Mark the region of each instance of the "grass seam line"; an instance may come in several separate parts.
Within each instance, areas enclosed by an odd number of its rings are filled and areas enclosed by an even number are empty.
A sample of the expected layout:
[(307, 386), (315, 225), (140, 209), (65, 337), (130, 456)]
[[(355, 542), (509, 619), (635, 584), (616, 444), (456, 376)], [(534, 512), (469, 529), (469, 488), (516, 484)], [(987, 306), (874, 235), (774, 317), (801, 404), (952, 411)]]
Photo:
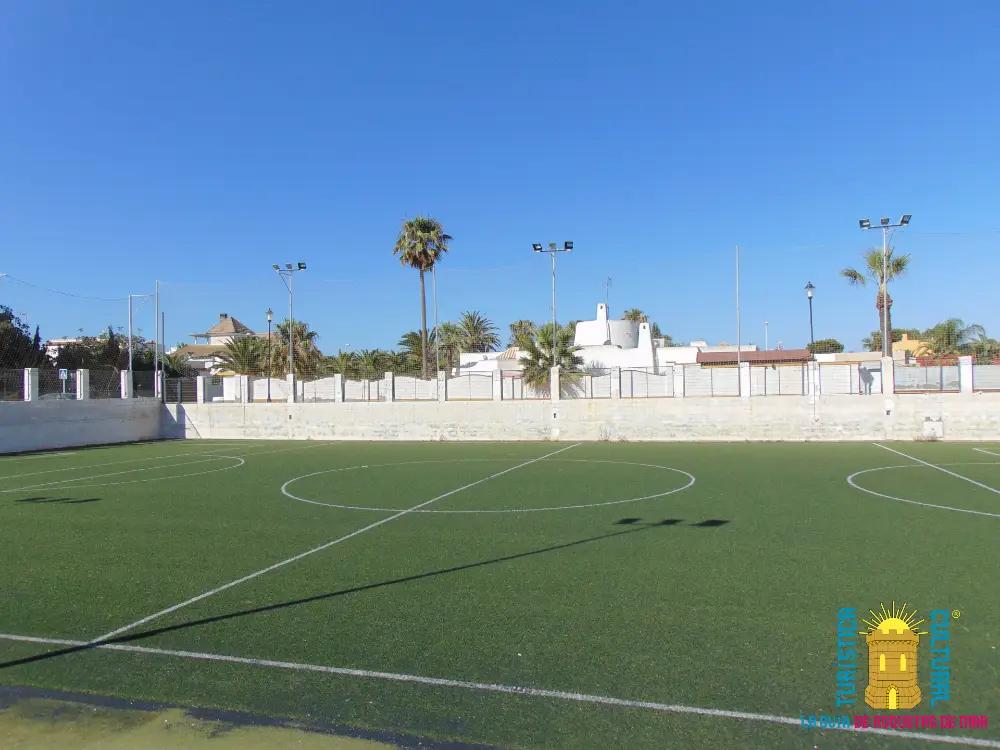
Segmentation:
[[(692, 714), (710, 717), (762, 722), (791, 726), (801, 726), (801, 719), (787, 716), (665, 703), (567, 691), (397, 673), (236, 656), (221, 654), (149, 647), (118, 643), (101, 643), (0, 633), (0, 639), (23, 642), (72, 647), (90, 646), (95, 649), (166, 656), (288, 670), (332, 674), (349, 677), (409, 683), (531, 697), (544, 698), (625, 708), (650, 710), (662, 713)], [(865, 734), (875, 734), (895, 738), (977, 747), (1000, 748), (1000, 741), (985, 738), (951, 735), (936, 735), (927, 733), (875, 728), (861, 729), (837, 726), (828, 729)]]
[(1000, 490), (970, 478), (918, 458), (914, 457), (890, 447), (878, 443), (874, 443), (876, 446), (911, 460), (968, 482), (979, 487), (1000, 495)]
[(579, 442), (500, 471), (442, 494), (337, 538), (212, 589), (111, 631), (94, 639), (93, 644), (107, 640), (160, 617), (173, 612), (250, 580), (324, 550), (418, 510), (435, 502), (542, 460), (579, 446)]

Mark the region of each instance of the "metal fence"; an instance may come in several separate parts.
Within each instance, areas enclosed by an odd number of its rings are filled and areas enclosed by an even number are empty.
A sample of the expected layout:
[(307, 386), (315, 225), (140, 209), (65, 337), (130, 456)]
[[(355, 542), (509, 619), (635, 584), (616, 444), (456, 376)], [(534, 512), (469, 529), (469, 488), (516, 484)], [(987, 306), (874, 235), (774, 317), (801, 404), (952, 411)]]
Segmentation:
[(657, 368), (625, 368), (620, 371), (619, 378), (619, 385), (621, 398), (641, 398), (674, 397), (674, 374), (673, 367)]
[(1000, 359), (994, 358), (978, 358), (973, 361), (972, 372), (972, 389), (975, 391), (1000, 391)]
[(344, 379), (343, 383), (344, 393), (343, 395), (344, 401), (382, 401), (382, 392), (385, 383), (384, 379), (363, 379), (359, 380), (351, 379)]
[(0, 370), (0, 401), (22, 401), (24, 397), (24, 369), (4, 368)]
[(436, 374), (430, 377), (425, 378), (418, 371), (393, 375), (393, 398), (398, 401), (436, 401), (439, 396), (439, 382)]
[(545, 399), (550, 396), (547, 391), (535, 388), (525, 382), (523, 376), (519, 374), (513, 374), (503, 373), (501, 385), (501, 396), (502, 400), (533, 400)]
[(492, 386), (492, 373), (466, 373), (447, 379), (446, 384), (446, 400), (453, 401), (491, 400), (493, 395)]
[(164, 383), (164, 401), (167, 403), (194, 403), (197, 399), (197, 387), (195, 378), (167, 378)]
[(808, 382), (809, 375), (807, 366), (801, 363), (789, 364), (749, 365), (750, 396), (791, 395), (807, 395), (809, 391)]
[(44, 400), (57, 399), (75, 399), (77, 394), (77, 372), (73, 370), (68, 370), (64, 379), (59, 377), (59, 369), (41, 368), (38, 372), (38, 390), (39, 398)]
[(858, 394), (865, 395), (882, 393), (882, 387), (881, 364), (867, 363), (847, 362), (849, 363), (819, 363), (819, 387), (820, 393), (825, 395), (848, 394)]
[(612, 377), (613, 371), (609, 368), (591, 368), (579, 373), (568, 376), (563, 374), (560, 380), (560, 397), (570, 399), (594, 399), (611, 398), (612, 392)]
[[(297, 400), (305, 402), (328, 402), (340, 400), (339, 387), (339, 380), (330, 374), (324, 377), (297, 383)], [(287, 381), (285, 381), (283, 392), (288, 393)]]
[(918, 392), (958, 392), (960, 388), (960, 375), (958, 365), (928, 364), (920, 364), (906, 365), (896, 362), (893, 369), (894, 373), (894, 389), (896, 393)]
[(133, 390), (132, 388), (133, 397), (140, 398), (152, 398), (156, 397), (155, 386), (156, 373), (151, 370), (134, 370), (132, 374)]
[(684, 397), (711, 396), (740, 396), (739, 369), (733, 366), (706, 367), (696, 364), (683, 365)]
[(119, 370), (95, 370), (91, 369), (89, 373), (89, 397), (92, 399), (117, 398), (121, 398), (121, 379)]

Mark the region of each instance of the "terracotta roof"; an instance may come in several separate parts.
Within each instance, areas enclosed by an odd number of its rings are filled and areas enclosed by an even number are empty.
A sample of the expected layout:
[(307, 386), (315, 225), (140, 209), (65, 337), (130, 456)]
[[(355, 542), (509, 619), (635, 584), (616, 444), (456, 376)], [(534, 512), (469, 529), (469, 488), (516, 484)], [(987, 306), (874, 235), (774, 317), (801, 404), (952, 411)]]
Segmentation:
[[(784, 349), (782, 350), (747, 351), (740, 352), (740, 362), (763, 363), (804, 362), (814, 359), (808, 349)], [(726, 352), (698, 352), (696, 362), (700, 364), (737, 364), (737, 351), (728, 351)]]
[(200, 336), (212, 336), (216, 337), (221, 336), (239, 334), (253, 334), (253, 331), (247, 326), (235, 318), (230, 316), (226, 313), (221, 313), (219, 321), (203, 334), (194, 334)]
[(518, 359), (518, 355), (519, 349), (517, 346), (511, 346), (504, 350), (497, 358), (499, 360), (514, 360)]
[(220, 355), (226, 352), (226, 346), (221, 344), (185, 344), (177, 349), (175, 354), (180, 355), (185, 355), (193, 357), (204, 357)]

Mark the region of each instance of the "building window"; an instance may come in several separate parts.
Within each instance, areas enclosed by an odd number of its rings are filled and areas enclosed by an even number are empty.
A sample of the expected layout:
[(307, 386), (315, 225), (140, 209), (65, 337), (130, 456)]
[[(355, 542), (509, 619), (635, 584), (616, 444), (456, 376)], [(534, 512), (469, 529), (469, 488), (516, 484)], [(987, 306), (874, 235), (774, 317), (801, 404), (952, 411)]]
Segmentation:
[(879, 672), (885, 671), (886, 667), (885, 654), (881, 653), (879, 656)]
[(906, 662), (906, 654), (900, 654), (899, 664), (899, 668), (900, 672), (905, 672), (907, 663)]

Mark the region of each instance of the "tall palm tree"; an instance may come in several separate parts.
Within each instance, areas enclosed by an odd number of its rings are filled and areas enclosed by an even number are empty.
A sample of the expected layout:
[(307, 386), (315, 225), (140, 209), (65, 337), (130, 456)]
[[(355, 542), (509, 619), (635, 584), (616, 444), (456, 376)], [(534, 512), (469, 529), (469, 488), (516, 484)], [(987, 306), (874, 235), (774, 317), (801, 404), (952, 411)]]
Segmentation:
[(524, 348), (528, 342), (534, 337), (537, 332), (537, 326), (533, 321), (522, 319), (513, 322), (509, 324), (509, 328), (510, 334), (508, 346), (516, 346)]
[(648, 317), (641, 309), (635, 308), (630, 308), (624, 312), (623, 319), (639, 323), (648, 322)]
[[(401, 358), (399, 362), (398, 372), (403, 372), (419, 368), (422, 348), (422, 337), (420, 331), (410, 331), (403, 334), (396, 345), (400, 348), (399, 354)], [(436, 332), (432, 329), (428, 335), (429, 350), (433, 348), (436, 338)]]
[(326, 358), (326, 365), (328, 369), (334, 373), (342, 374), (346, 379), (355, 374), (357, 358), (353, 352), (347, 352), (340, 350), (337, 354)]
[[(895, 257), (893, 248), (889, 248), (885, 260), (887, 272), (883, 280), (883, 250), (878, 248), (872, 248), (865, 253), (863, 270), (847, 267), (840, 272), (852, 285), (863, 286), (870, 280), (878, 287), (875, 304), (879, 318), (879, 331), (886, 330), (891, 332), (891, 309), (893, 302), (891, 296), (886, 293), (886, 300), (882, 299), (882, 290), (893, 280), (903, 275), (907, 269), (910, 259), (909, 253)], [(883, 355), (888, 357), (892, 346), (887, 342), (883, 342)]]
[(230, 340), (226, 343), (224, 352), (219, 356), (219, 367), (243, 375), (259, 375), (265, 370), (266, 350), (260, 338), (249, 336)]
[(560, 366), (560, 382), (571, 386), (580, 377), (583, 360), (577, 353), (580, 348), (573, 345), (575, 331), (572, 326), (561, 326), (554, 337), (552, 323), (541, 326), (533, 338), (525, 342), (524, 380), (535, 389), (541, 391), (549, 391), (551, 370), (553, 366)]
[(487, 318), (477, 311), (467, 311), (463, 312), (457, 325), (460, 333), (460, 345), (462, 351), (471, 352), (482, 352), (495, 351), (501, 342), (497, 332), (497, 327)]
[(419, 270), (421, 305), (421, 370), (423, 377), (427, 376), (429, 351), (427, 321), (425, 281), (425, 272), (430, 271), (438, 260), (448, 251), (448, 245), (452, 238), (444, 232), (441, 223), (431, 217), (418, 216), (404, 222), (393, 250), (394, 256), (398, 254), (401, 264)]
[(444, 322), (439, 325), (440, 330), (435, 332), (435, 336), (438, 337), (438, 345), (445, 364), (447, 372), (451, 373), (455, 365), (460, 359), (460, 354), (462, 350), (463, 332), (460, 326), (454, 323), (448, 322)]

